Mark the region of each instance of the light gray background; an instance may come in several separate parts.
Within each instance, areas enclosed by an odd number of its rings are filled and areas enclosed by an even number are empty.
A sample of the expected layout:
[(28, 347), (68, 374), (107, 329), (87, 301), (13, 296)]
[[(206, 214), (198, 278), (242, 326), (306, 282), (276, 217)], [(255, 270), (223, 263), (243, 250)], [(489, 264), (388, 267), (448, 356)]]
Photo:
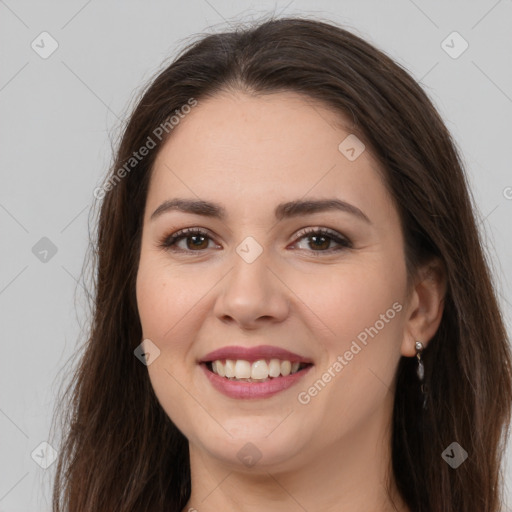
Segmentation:
[[(31, 452), (48, 437), (54, 401), (63, 376), (62, 367), (75, 349), (81, 326), (85, 322), (84, 291), (78, 281), (87, 247), (89, 211), (93, 201), (92, 193), (111, 162), (110, 139), (116, 136), (136, 93), (191, 34), (225, 28), (238, 20), (248, 20), (269, 11), (282, 15), (310, 13), (338, 22), (387, 52), (419, 79), (448, 125), (464, 157), (481, 221), (480, 225), (494, 270), (509, 332), (511, 324), (512, 245), (510, 223), (512, 208), (511, 142), (512, 74), (511, 0), (450, 2), (410, 0), (378, 1), (230, 1), (226, 0), (156, 1), (115, 1), (85, 0), (33, 2), (18, 0), (0, 0), (0, 173), (0, 220), (1, 236), (0, 297), (2, 356), (0, 379), (0, 512), (50, 510), (50, 485), (55, 464), (44, 470), (31, 459)], [(470, 44), (467, 50), (455, 60), (446, 53), (440, 43), (455, 30)], [(58, 43), (58, 49), (45, 60), (30, 47), (33, 40), (41, 46), (39, 34), (46, 30)], [(58, 252), (44, 263), (31, 250), (42, 237), (50, 238)], [(506, 457), (508, 488), (512, 488), (512, 451)]]

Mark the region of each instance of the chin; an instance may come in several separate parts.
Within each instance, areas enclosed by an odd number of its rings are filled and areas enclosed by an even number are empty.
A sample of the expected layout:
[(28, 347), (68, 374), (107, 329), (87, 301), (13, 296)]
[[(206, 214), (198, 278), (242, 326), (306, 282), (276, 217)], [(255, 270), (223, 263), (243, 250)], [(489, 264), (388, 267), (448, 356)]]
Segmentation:
[[(227, 429), (218, 435), (205, 438), (204, 432), (196, 433), (196, 440), (203, 450), (210, 453), (213, 457), (239, 469), (247, 468), (256, 471), (257, 468), (286, 467), (288, 462), (304, 453), (304, 449), (308, 444), (308, 436), (300, 429), (280, 428), (284, 425), (278, 426), (283, 417), (263, 418), (254, 419), (246, 418), (234, 418), (222, 424)], [(231, 433), (232, 437), (227, 433)]]

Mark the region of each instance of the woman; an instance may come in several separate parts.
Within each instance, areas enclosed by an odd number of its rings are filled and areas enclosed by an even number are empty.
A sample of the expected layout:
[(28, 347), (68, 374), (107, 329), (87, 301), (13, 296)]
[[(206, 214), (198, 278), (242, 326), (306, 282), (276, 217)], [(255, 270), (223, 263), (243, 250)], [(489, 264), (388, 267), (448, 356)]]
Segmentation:
[(54, 511), (249, 511), (258, 510), (460, 512), (498, 512), (501, 501), (500, 465), (512, 398), (511, 357), (502, 318), (478, 233), (465, 175), (450, 134), (424, 92), (406, 71), (377, 49), (344, 29), (321, 21), (291, 18), (263, 21), (253, 28), (206, 36), (190, 46), (153, 81), (140, 100), (125, 129), (111, 173), (95, 196), (102, 199), (95, 258), (96, 292), (91, 332), (69, 391), (68, 428), (59, 461), (54, 490)]

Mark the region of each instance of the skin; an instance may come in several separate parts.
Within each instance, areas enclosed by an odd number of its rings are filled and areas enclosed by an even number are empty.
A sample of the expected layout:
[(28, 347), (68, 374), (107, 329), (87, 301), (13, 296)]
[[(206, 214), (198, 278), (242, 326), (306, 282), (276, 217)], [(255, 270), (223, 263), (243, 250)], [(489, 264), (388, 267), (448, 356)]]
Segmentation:
[[(157, 157), (147, 197), (136, 291), (143, 334), (159, 348), (160, 354), (148, 368), (152, 386), (164, 410), (189, 441), (193, 493), (184, 511), (341, 511), (360, 512), (409, 511), (397, 494), (390, 468), (390, 427), (397, 365), (402, 356), (413, 357), (415, 339), (427, 344), (439, 326), (446, 283), (438, 261), (420, 270), (411, 290), (407, 288), (403, 238), (398, 214), (380, 176), (377, 162), (367, 149), (351, 162), (337, 148), (350, 132), (329, 108), (290, 91), (257, 97), (244, 93), (224, 92), (199, 103), (175, 128)], [(228, 398), (213, 388), (196, 362), (210, 351), (228, 345), (256, 346), (262, 344), (276, 345), (312, 359), (315, 366), (296, 385), (269, 398), (246, 400)], [(326, 211), (276, 222), (274, 207), (285, 200), (335, 198), (349, 202), (364, 212), (371, 225), (346, 212)], [(403, 307), (367, 343), (306, 405), (298, 401), (298, 394), (308, 390), (349, 348), (363, 330), (374, 325), (397, 302)], [(176, 197), (214, 201), (223, 205), (228, 213), (225, 221), (172, 210), (150, 221), (151, 214), (164, 201)], [(303, 228), (329, 228), (349, 239), (354, 247), (328, 252), (339, 245), (334, 241), (315, 244), (310, 236), (296, 236)], [(159, 247), (160, 240), (181, 229), (198, 227), (210, 233), (203, 244), (191, 237), (180, 240), (181, 253)], [(240, 257), (235, 248), (249, 235), (262, 247), (263, 253), (250, 264)], [(250, 441), (262, 456), (254, 466), (246, 466), (236, 455)], [(388, 476), (394, 506), (385, 489)]]

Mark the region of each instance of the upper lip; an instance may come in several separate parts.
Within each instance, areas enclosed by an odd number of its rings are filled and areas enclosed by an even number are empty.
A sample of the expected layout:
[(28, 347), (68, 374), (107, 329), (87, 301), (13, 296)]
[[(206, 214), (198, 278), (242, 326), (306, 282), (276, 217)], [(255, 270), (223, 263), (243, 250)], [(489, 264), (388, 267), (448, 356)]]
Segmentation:
[(293, 362), (312, 363), (311, 359), (297, 354), (276, 346), (266, 345), (260, 345), (255, 347), (233, 346), (226, 346), (208, 353), (199, 360), (199, 363), (209, 362), (217, 360), (231, 359), (236, 360), (245, 360), (252, 362), (262, 359), (275, 359), (286, 360)]

